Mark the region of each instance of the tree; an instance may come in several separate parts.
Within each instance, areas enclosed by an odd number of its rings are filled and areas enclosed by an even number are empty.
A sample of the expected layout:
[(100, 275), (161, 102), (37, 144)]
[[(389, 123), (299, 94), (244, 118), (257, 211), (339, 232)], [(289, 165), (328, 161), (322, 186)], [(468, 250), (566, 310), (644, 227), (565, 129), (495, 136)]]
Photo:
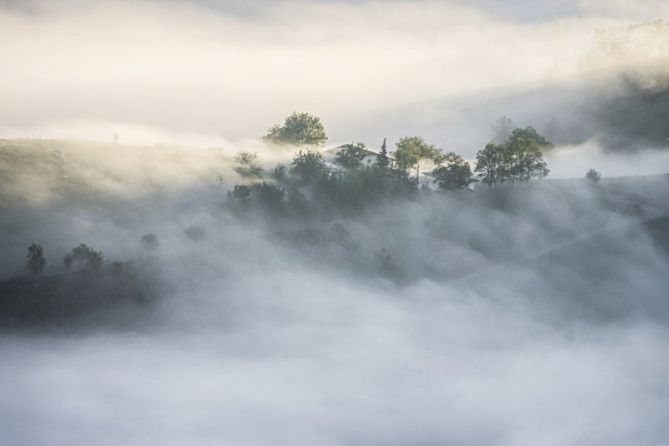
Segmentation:
[(485, 146), (485, 148), (477, 153), (475, 171), (480, 178), (481, 182), (489, 186), (489, 187), (498, 185), (504, 182), (507, 176), (504, 170), (504, 156), (503, 158), (504, 147), (490, 143)]
[(154, 233), (149, 233), (142, 236), (141, 241), (142, 246), (148, 251), (152, 251), (156, 250), (159, 246), (159, 242), (157, 237)]
[(587, 180), (591, 183), (595, 184), (599, 182), (601, 180), (602, 176), (600, 172), (596, 170), (591, 168), (592, 169), (589, 169), (585, 176), (586, 180)]
[(543, 150), (553, 147), (547, 139), (537, 133), (531, 126), (524, 129), (515, 129), (503, 144), (488, 143), (485, 148), (477, 153), (477, 160), (475, 172), (481, 177), (481, 181), (489, 186), (496, 186), (508, 182), (526, 182), (534, 178), (542, 178), (548, 175), (549, 171), (543, 157)]
[(398, 168), (405, 171), (413, 167), (422, 159), (430, 159), (436, 163), (443, 161), (443, 154), (435, 146), (428, 144), (422, 137), (403, 137), (397, 144), (397, 149), (394, 153), (394, 155)]
[(254, 184), (251, 186), (251, 190), (254, 201), (264, 209), (276, 213), (283, 211), (284, 206), (285, 190), (281, 187), (269, 182), (263, 181), (264, 182)]
[(440, 166), (433, 171), (434, 178), (440, 189), (451, 190), (465, 188), (473, 181), (472, 176), (472, 172), (469, 163), (461, 156), (455, 153), (451, 152), (444, 155), (444, 165)]
[(75, 262), (83, 264), (86, 269), (96, 271), (100, 269), (104, 263), (104, 257), (102, 253), (93, 249), (82, 243), (65, 256), (63, 260), (67, 269), (71, 267), (72, 263)]
[(317, 179), (323, 177), (327, 172), (327, 168), (325, 164), (323, 154), (315, 150), (310, 150), (302, 151), (301, 149), (291, 162), (290, 173), (298, 178), (302, 184), (307, 184), (311, 183)]
[(235, 160), (239, 165), (234, 168), (234, 169), (240, 176), (245, 177), (261, 177), (263, 172), (261, 167), (257, 165), (257, 160), (258, 156), (257, 153), (245, 152), (240, 152), (235, 155)]
[(507, 158), (508, 169), (511, 181), (526, 182), (533, 178), (542, 178), (548, 175), (549, 171), (546, 163), (543, 159), (543, 150), (552, 148), (553, 146), (546, 138), (538, 134), (536, 130), (532, 127), (528, 127), (524, 129), (514, 129), (505, 144), (506, 148), (504, 152)]
[(386, 142), (386, 138), (384, 138), (381, 148), (381, 152), (377, 155), (375, 163), (377, 166), (384, 169), (388, 167), (390, 159), (389, 159), (388, 155)]
[(280, 144), (307, 145), (314, 145), (318, 146), (324, 144), (327, 138), (324, 128), (319, 118), (308, 113), (299, 113), (295, 112), (288, 117), (282, 125), (278, 124), (269, 129), (268, 133), (263, 138), (271, 143)]
[(336, 154), (335, 163), (347, 169), (352, 169), (360, 167), (364, 159), (368, 153), (367, 149), (363, 143), (357, 143), (355, 144), (351, 143), (343, 146)]
[(35, 274), (36, 275), (41, 273), (45, 267), (46, 261), (44, 254), (42, 245), (32, 243), (28, 248), (27, 259), (27, 267), (31, 274)]

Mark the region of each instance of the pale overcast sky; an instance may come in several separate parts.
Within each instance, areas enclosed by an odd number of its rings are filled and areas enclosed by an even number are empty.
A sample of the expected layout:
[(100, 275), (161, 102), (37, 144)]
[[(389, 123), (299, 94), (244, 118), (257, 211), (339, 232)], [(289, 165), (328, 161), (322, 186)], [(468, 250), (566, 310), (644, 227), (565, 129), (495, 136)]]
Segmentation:
[(487, 0), (438, 2), (430, 1), (362, 2), (344, 1), (186, 0), (152, 1), (4, 1), (0, 2), (0, 57), (11, 70), (3, 70), (0, 88), (0, 136), (109, 138), (114, 131), (121, 131), (125, 141), (182, 139), (186, 136), (215, 143), (217, 139), (235, 141), (256, 137), (292, 111), (308, 111), (322, 116), (332, 142), (359, 140), (372, 143), (385, 138), (420, 133), (441, 146), (453, 146), (465, 150), (485, 140), (490, 122), (503, 113), (522, 124), (540, 126), (553, 119), (536, 113), (543, 98), (559, 98), (597, 77), (625, 66), (644, 67), (659, 65), (667, 61), (667, 27), (647, 25), (640, 31), (629, 26), (669, 18), (669, 4), (665, 1), (596, 0), (539, 2), (527, 0), (507, 2)]

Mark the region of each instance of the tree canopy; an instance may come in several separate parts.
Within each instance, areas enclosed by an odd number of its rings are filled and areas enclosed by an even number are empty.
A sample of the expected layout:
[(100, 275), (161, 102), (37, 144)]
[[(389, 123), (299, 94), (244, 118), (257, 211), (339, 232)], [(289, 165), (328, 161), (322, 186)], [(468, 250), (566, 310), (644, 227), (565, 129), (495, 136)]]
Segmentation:
[(46, 262), (42, 245), (33, 243), (28, 247), (27, 260), (27, 267), (31, 274), (40, 274), (43, 270), (45, 266)]
[(87, 269), (96, 271), (100, 269), (104, 263), (104, 257), (101, 251), (96, 251), (85, 244), (81, 243), (76, 247), (72, 249), (71, 253), (67, 254), (63, 259), (65, 266), (69, 269), (74, 261), (83, 265)]
[(319, 118), (308, 113), (299, 113), (295, 112), (286, 118), (284, 123), (273, 126), (264, 137), (265, 140), (277, 144), (310, 145), (320, 145), (324, 144), (327, 138), (324, 128)]
[(526, 182), (534, 178), (542, 178), (548, 175), (549, 171), (543, 157), (543, 150), (553, 148), (552, 144), (532, 127), (528, 127), (524, 129), (514, 129), (503, 144), (488, 143), (483, 150), (477, 152), (475, 172), (481, 177), (481, 181), (489, 186), (495, 186), (505, 183)]
[(325, 163), (323, 154), (315, 150), (311, 150), (301, 151), (301, 149), (291, 162), (290, 173), (298, 178), (304, 184), (310, 183), (327, 173), (327, 168)]
[(363, 143), (351, 143), (343, 146), (336, 154), (335, 163), (345, 168), (351, 169), (360, 167), (364, 159), (367, 155), (368, 151)]
[(394, 155), (398, 168), (405, 171), (415, 166), (422, 159), (429, 159), (437, 163), (443, 162), (443, 153), (433, 145), (429, 144), (421, 137), (403, 137), (397, 144), (397, 149), (394, 153)]
[(450, 152), (444, 155), (444, 160), (442, 165), (433, 170), (433, 174), (435, 181), (440, 189), (449, 190), (464, 188), (468, 186), (473, 181), (471, 168), (469, 164), (462, 156), (452, 152)]

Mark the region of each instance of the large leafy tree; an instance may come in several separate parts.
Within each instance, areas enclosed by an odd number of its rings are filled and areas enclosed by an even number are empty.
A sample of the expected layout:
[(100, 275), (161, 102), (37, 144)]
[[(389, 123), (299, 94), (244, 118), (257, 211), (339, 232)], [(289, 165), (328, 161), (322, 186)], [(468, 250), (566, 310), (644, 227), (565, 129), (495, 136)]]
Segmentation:
[(433, 145), (429, 144), (421, 137), (403, 137), (397, 144), (397, 149), (394, 153), (395, 160), (399, 169), (406, 171), (416, 165), (422, 159), (429, 159), (437, 163), (443, 162), (443, 153)]
[(525, 182), (535, 178), (542, 178), (548, 175), (549, 171), (543, 157), (543, 151), (554, 146), (544, 137), (538, 134), (534, 128), (528, 127), (524, 129), (515, 129), (503, 144), (490, 143), (482, 150), (477, 153), (477, 160), (475, 172), (481, 177), (481, 181), (489, 186), (496, 186), (504, 183)]
[(490, 143), (477, 153), (476, 160), (475, 173), (480, 177), (480, 181), (490, 187), (504, 183), (507, 177), (505, 170), (504, 155), (504, 146)]
[(444, 163), (433, 171), (434, 178), (440, 189), (451, 190), (465, 188), (473, 181), (471, 168), (469, 164), (462, 156), (452, 152), (450, 152), (444, 155)]
[(327, 138), (324, 128), (319, 118), (308, 113), (299, 113), (295, 112), (286, 118), (284, 124), (278, 124), (269, 129), (268, 133), (264, 137), (265, 140), (277, 144), (310, 145), (320, 145), (324, 144)]

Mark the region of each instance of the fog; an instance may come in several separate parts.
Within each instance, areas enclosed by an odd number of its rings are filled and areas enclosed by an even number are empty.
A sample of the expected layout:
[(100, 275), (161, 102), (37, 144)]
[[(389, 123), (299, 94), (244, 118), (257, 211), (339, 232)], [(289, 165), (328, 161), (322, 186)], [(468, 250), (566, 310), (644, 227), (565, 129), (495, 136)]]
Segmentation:
[[(237, 216), (226, 205), (225, 190), (236, 181), (228, 159), (215, 149), (114, 147), (87, 143), (23, 142), (23, 150), (34, 155), (58, 148), (76, 190), (89, 191), (77, 196), (46, 171), (15, 170), (31, 187), (12, 190), (22, 199), (3, 202), (3, 277), (20, 273), (26, 244), (37, 241), (45, 245), (48, 274), (63, 271), (61, 256), (80, 241), (102, 250), (109, 260), (132, 259), (161, 296), (147, 312), (103, 313), (90, 321), (76, 319), (3, 331), (1, 354), (2, 396), (0, 430), (6, 444), (273, 444), (583, 444), (660, 444), (667, 436), (668, 319), (666, 222), (653, 232), (653, 222), (666, 215), (669, 184), (664, 176), (606, 179), (595, 189), (583, 180), (556, 180), (508, 191), (426, 195), (416, 202), (396, 201), (332, 220), (277, 220), (257, 215)], [(138, 240), (147, 232), (155, 233), (161, 245), (147, 259)], [(183, 231), (192, 224), (205, 229), (204, 240), (191, 240)], [(49, 184), (52, 195), (43, 196), (41, 182)], [(229, 181), (221, 186), (216, 180), (221, 171)]]
[[(0, 1), (0, 58), (12, 62), (0, 80), (0, 445), (445, 445), (664, 445), (669, 437), (669, 202), (668, 77), (669, 10), (665, 1), (520, 1), (385, 2), (315, 1)], [(282, 204), (311, 207), (304, 213), (278, 212), (270, 201), (241, 206), (234, 199), (235, 186), (268, 180), (277, 163), (289, 165), (300, 147), (272, 145), (258, 137), (295, 109), (320, 115), (329, 137), (326, 149), (341, 142), (362, 141), (376, 149), (386, 137), (391, 151), (401, 136), (418, 134), (444, 151), (457, 151), (473, 164), (476, 153), (495, 137), (496, 119), (507, 115), (515, 127), (532, 126), (556, 144), (544, 153), (551, 175), (527, 183), (446, 191), (415, 187), (415, 193), (368, 201), (315, 203), (313, 190), (286, 191)], [(105, 255), (101, 269), (65, 260), (81, 242)], [(256, 153), (265, 177), (253, 180), (240, 174), (235, 153)], [(43, 246), (46, 264), (41, 275), (28, 275), (25, 250), (34, 242)], [(590, 167), (602, 172), (599, 183), (583, 178)]]

